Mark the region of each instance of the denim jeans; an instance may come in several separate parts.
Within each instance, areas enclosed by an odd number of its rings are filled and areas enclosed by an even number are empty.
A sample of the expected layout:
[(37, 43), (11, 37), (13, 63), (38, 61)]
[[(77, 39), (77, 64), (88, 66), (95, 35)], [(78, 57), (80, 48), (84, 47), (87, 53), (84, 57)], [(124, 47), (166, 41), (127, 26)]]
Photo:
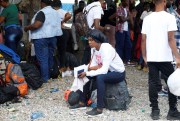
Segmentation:
[(117, 52), (123, 61), (127, 61), (131, 60), (131, 52), (132, 44), (130, 39), (130, 35), (129, 31), (124, 31), (122, 32), (116, 32), (116, 45), (115, 47)]
[[(151, 105), (150, 103), (150, 107), (152, 107), (152, 109), (159, 109), (158, 104), (158, 93), (161, 89), (162, 87), (159, 81), (161, 81), (159, 75), (159, 71), (167, 77), (169, 77), (174, 71), (173, 64), (172, 66), (171, 62), (148, 62), (147, 65), (148, 63), (149, 71), (149, 98)], [(168, 91), (169, 108), (172, 109), (176, 108), (177, 101), (177, 97)], [(167, 80), (165, 80), (165, 81), (167, 85)]]
[(22, 30), (20, 26), (11, 26), (7, 28), (5, 28), (5, 45), (10, 48), (15, 52), (17, 52), (17, 47), (18, 43), (22, 38), (23, 34)]
[[(125, 78), (125, 72), (121, 73), (117, 72), (109, 72), (106, 74), (102, 74), (95, 77), (95, 82), (92, 83), (96, 83), (97, 91), (97, 108), (104, 108), (105, 104), (104, 104), (105, 88), (105, 83), (108, 83), (113, 84), (118, 83), (124, 80)], [(90, 89), (89, 88), (90, 82), (88, 82), (83, 88), (83, 92), (81, 96), (80, 97), (80, 101), (86, 103), (87, 99), (86, 100), (87, 93), (88, 93)]]
[(49, 71), (53, 66), (54, 62), (53, 55), (55, 51), (56, 47), (56, 43), (57, 41), (56, 37), (53, 37), (51, 38), (34, 39), (33, 41), (35, 49), (35, 53), (38, 61), (39, 61), (40, 65), (41, 77), (45, 80), (43, 81), (47, 82), (50, 76)]

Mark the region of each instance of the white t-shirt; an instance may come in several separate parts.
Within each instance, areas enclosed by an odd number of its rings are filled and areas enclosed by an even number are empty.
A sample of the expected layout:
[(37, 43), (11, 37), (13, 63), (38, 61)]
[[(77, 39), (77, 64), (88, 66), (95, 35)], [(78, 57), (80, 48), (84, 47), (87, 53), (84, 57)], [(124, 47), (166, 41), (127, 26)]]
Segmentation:
[(94, 52), (94, 55), (91, 62), (91, 67), (97, 65), (101, 65), (103, 66), (99, 69), (86, 72), (86, 75), (89, 76), (96, 76), (102, 74), (107, 74), (108, 71), (115, 72), (119, 72), (121, 73), (125, 71), (125, 68), (123, 63), (121, 59), (114, 48), (108, 43), (102, 43), (100, 48), (98, 52), (95, 48), (92, 48), (91, 50), (91, 54), (92, 56)]
[[(128, 22), (126, 21), (125, 20), (123, 30), (126, 31), (128, 31)], [(128, 9), (124, 8), (125, 13), (125, 17), (127, 17), (127, 10)]]
[[(89, 28), (94, 29), (94, 27), (92, 27), (93, 23), (94, 23), (94, 19), (101, 19), (101, 15), (105, 14), (104, 13), (101, 6), (100, 2), (98, 1), (99, 2), (94, 2), (90, 4), (86, 7), (83, 9), (88, 11), (90, 9), (89, 13), (87, 15), (87, 20)], [(94, 6), (96, 7), (91, 7)]]
[(141, 34), (146, 34), (146, 48), (147, 62), (168, 62), (173, 61), (172, 52), (168, 42), (168, 31), (176, 31), (177, 29), (176, 20), (174, 16), (164, 11), (160, 11), (162, 12), (153, 12), (149, 15), (144, 18), (143, 23)]
[(151, 13), (152, 13), (152, 11), (146, 12), (148, 11), (143, 11), (143, 13), (141, 15), (140, 19), (142, 20), (148, 15)]
[(62, 9), (58, 9), (57, 11), (61, 16), (61, 21), (64, 20), (65, 15), (67, 12), (66, 11)]

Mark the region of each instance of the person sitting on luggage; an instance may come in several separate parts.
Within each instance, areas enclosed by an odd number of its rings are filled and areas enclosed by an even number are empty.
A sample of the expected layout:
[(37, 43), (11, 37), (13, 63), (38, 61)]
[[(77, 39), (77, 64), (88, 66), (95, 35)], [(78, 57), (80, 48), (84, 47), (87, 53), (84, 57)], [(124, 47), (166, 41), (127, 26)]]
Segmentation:
[[(103, 100), (105, 95), (105, 83), (109, 83), (113, 84), (114, 83), (118, 83), (124, 80), (125, 78), (125, 68), (123, 63), (121, 59), (114, 48), (109, 44), (106, 36), (100, 31), (96, 29), (89, 31), (88, 40), (88, 42), (91, 48), (91, 59), (88, 65), (88, 70), (89, 71), (80, 73), (79, 78), (83, 78), (86, 77), (84, 76), (96, 78), (95, 79), (92, 83), (96, 83), (97, 91), (97, 107), (92, 109), (91, 111), (86, 112), (86, 114), (93, 116), (97, 115), (102, 114), (105, 105)], [(86, 85), (90, 85), (90, 80), (89, 82), (85, 84), (83, 88), (83, 92), (80, 96), (80, 102), (76, 105), (70, 107), (70, 109), (83, 108), (85, 108), (87, 101), (86, 96), (88, 92), (89, 86)]]

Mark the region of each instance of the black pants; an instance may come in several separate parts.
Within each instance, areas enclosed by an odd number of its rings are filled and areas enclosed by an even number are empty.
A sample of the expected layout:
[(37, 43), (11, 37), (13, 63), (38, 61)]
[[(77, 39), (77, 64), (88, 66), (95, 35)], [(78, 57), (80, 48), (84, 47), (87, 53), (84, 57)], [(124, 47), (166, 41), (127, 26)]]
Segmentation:
[(68, 38), (68, 34), (67, 30), (63, 29), (62, 28), (63, 34), (62, 36), (58, 36), (57, 39), (57, 47), (59, 56), (60, 64), (60, 68), (65, 67), (65, 56), (67, 45)]
[[(169, 77), (174, 71), (173, 64), (172, 66), (171, 62), (148, 62), (149, 72), (149, 98), (151, 105), (150, 103), (150, 107), (152, 107), (152, 109), (159, 109), (158, 104), (158, 92), (160, 91), (161, 87), (160, 85), (159, 87), (160, 82), (159, 71), (167, 77)], [(172, 109), (176, 108), (177, 101), (177, 97), (168, 91), (168, 95), (169, 105), (170, 109)], [(165, 81), (167, 85), (167, 80), (165, 80)]]
[[(119, 73), (121, 72), (109, 72), (106, 74), (96, 75), (98, 76), (94, 77), (95, 81), (92, 82), (95, 83), (96, 83), (97, 93), (97, 108), (104, 108), (105, 106), (104, 102), (105, 92), (105, 85), (106, 83), (113, 84), (120, 83), (118, 82), (124, 81), (125, 77), (125, 72)], [(88, 82), (83, 88), (83, 94), (84, 95), (80, 96), (80, 101), (83, 102), (87, 102), (87, 94), (90, 94), (87, 92), (91, 89), (89, 89), (90, 85), (90, 82)]]

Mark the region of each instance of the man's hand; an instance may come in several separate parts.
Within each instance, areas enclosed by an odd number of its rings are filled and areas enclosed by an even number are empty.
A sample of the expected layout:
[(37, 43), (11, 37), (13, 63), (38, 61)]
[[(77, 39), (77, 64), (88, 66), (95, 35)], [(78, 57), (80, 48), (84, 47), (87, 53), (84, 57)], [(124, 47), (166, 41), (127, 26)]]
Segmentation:
[(180, 58), (178, 58), (180, 57), (176, 58), (176, 68), (180, 68)]
[(84, 78), (86, 76), (86, 72), (83, 72), (79, 74), (78, 78)]

